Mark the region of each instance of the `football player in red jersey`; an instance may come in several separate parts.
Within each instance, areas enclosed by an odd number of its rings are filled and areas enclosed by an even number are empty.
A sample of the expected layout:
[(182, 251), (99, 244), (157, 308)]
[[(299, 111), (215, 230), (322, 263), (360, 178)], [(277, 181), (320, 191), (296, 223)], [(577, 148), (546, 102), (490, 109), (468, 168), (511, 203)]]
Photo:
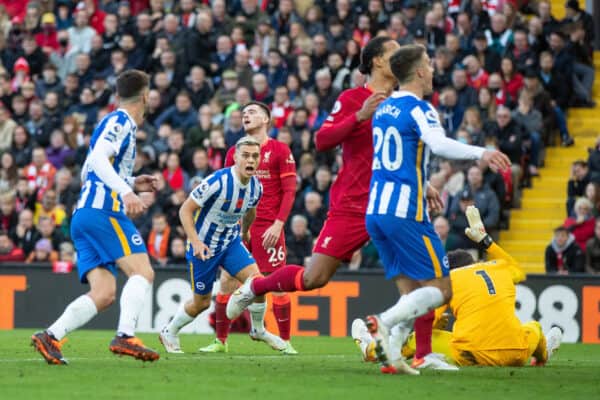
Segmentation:
[[(354, 252), (362, 247), (369, 239), (365, 224), (365, 215), (368, 202), (373, 155), (372, 116), (379, 104), (390, 95), (397, 82), (391, 70), (389, 59), (400, 47), (398, 43), (389, 37), (375, 37), (362, 49), (359, 71), (369, 77), (365, 86), (349, 89), (341, 93), (325, 123), (315, 136), (316, 150), (325, 151), (342, 145), (343, 166), (330, 190), (330, 208), (327, 219), (317, 240), (310, 263), (305, 270), (302, 266), (290, 265), (279, 269), (269, 276), (250, 279), (234, 293), (226, 308), (229, 318), (238, 316), (254, 297), (272, 291), (294, 292), (315, 289), (326, 285), (342, 262), (349, 260)], [(431, 353), (431, 336), (434, 313), (430, 312), (416, 319), (414, 326), (417, 345), (416, 358)], [(427, 196), (432, 205), (440, 202), (438, 193), (428, 185)]]
[[(269, 138), (267, 134), (271, 121), (270, 109), (262, 102), (250, 102), (242, 108), (243, 125), (246, 133), (261, 143), (261, 160), (256, 174), (263, 187), (263, 196), (258, 205), (256, 219), (249, 230), (249, 237), (242, 237), (257, 262), (261, 273), (270, 274), (286, 264), (285, 236), (283, 228), (294, 202), (296, 187), (296, 164), (287, 144)], [(252, 322), (251, 337), (256, 340), (262, 340), (275, 349), (280, 350), (285, 354), (293, 354), (297, 353), (290, 343), (290, 299), (286, 293), (276, 292), (273, 295), (273, 309), (278, 326), (281, 339), (264, 329), (265, 303), (249, 306)], [(222, 270), (219, 291), (216, 302), (216, 331), (217, 337), (214, 342), (199, 351), (208, 352), (227, 352), (226, 340), (229, 332), (230, 322), (226, 315), (225, 309), (229, 297), (238, 287), (238, 281)], [(233, 165), (234, 148), (231, 148), (226, 157), (226, 166)]]

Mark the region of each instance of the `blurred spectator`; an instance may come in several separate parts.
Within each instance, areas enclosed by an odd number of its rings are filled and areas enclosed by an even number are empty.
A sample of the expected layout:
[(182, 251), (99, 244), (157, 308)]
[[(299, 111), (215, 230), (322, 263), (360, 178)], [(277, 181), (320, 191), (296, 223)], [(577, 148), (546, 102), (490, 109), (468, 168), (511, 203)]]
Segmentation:
[(487, 73), (491, 73), (499, 71), (501, 59), (499, 54), (488, 46), (488, 42), (487, 35), (481, 31), (477, 32), (477, 30), (473, 38), (474, 53), (473, 54), (476, 59), (479, 60), (480, 65)]
[(477, 102), (477, 90), (473, 87), (468, 85), (467, 72), (464, 68), (455, 68), (452, 72), (452, 85), (456, 92), (457, 98), (457, 106), (461, 107), (464, 110), (476, 104)]
[(18, 218), (18, 212), (16, 211), (15, 196), (15, 192), (4, 192), (0, 194), (0, 231), (7, 231), (17, 224)]
[(442, 124), (448, 136), (455, 137), (457, 129), (458, 129), (463, 119), (464, 111), (457, 103), (457, 94), (454, 88), (449, 86), (442, 90), (439, 98), (440, 100), (439, 108)]
[(154, 123), (155, 127), (158, 128), (164, 123), (168, 123), (174, 128), (180, 128), (186, 130), (196, 124), (197, 117), (197, 113), (192, 107), (192, 103), (189, 95), (186, 91), (182, 91), (177, 94), (175, 101), (175, 105), (167, 108), (164, 112), (160, 114)]
[(586, 33), (582, 24), (576, 23), (571, 27), (569, 40), (567, 44), (567, 50), (571, 55), (573, 59), (573, 82), (574, 90), (580, 100), (576, 105), (591, 107), (595, 106), (595, 102), (592, 99), (592, 90), (595, 77), (595, 73), (592, 56), (593, 52), (591, 46), (591, 41), (585, 42)]
[(149, 256), (155, 261), (162, 265), (166, 264), (170, 249), (170, 243), (172, 239), (172, 230), (168, 223), (165, 215), (159, 212), (152, 215), (152, 228), (145, 239), (147, 244)]
[(76, 152), (68, 146), (65, 141), (65, 135), (63, 131), (58, 129), (53, 131), (50, 137), (50, 146), (46, 150), (47, 157), (49, 162), (58, 170), (63, 166), (66, 158), (69, 157), (73, 158)]
[(586, 242), (594, 236), (595, 219), (592, 212), (594, 206), (587, 198), (583, 197), (576, 200), (574, 206), (574, 216), (567, 218), (563, 225), (575, 236), (575, 240), (582, 250), (585, 251)]
[(235, 145), (235, 143), (245, 135), (242, 122), (242, 113), (239, 109), (231, 112), (229, 116), (227, 127), (225, 134), (225, 144), (227, 148)]
[(166, 162), (166, 166), (163, 171), (163, 175), (168, 184), (171, 189), (175, 190), (179, 190), (188, 187), (189, 178), (187, 174), (183, 169), (180, 164), (180, 159), (177, 153), (172, 152), (168, 154)]
[(70, 263), (72, 266), (77, 261), (76, 258), (75, 250), (73, 244), (70, 242), (64, 242), (60, 244), (58, 255), (59, 253), (59, 261), (65, 262), (66, 263)]
[(12, 189), (16, 187), (19, 175), (19, 171), (12, 153), (5, 151), (0, 154), (0, 192), (6, 191)]
[(549, 52), (546, 51), (541, 53), (539, 58), (540, 70), (539, 76), (544, 87), (551, 97), (561, 109), (565, 110), (570, 104), (572, 96), (572, 85), (570, 81), (570, 75), (566, 75), (573, 73), (569, 70), (564, 72), (565, 68), (569, 69), (571, 68), (569, 59), (565, 62), (568, 66), (564, 66), (562, 70), (557, 67), (554, 56)]
[(58, 252), (53, 249), (50, 240), (44, 238), (37, 241), (35, 245), (34, 249), (27, 257), (25, 261), (27, 263), (42, 262), (47, 263), (51, 263), (56, 261), (59, 259)]
[(12, 146), (14, 132), (17, 125), (15, 121), (11, 117), (9, 112), (4, 104), (0, 103), (0, 151), (8, 149)]
[(183, 265), (187, 264), (185, 245), (185, 240), (179, 236), (175, 236), (171, 241), (170, 246), (170, 250), (169, 255), (167, 259), (166, 264), (171, 265)]
[(323, 207), (323, 202), (322, 197), (319, 193), (315, 192), (307, 192), (304, 196), (304, 214), (308, 221), (308, 226), (310, 231), (315, 238), (319, 233), (322, 227), (326, 217), (326, 213)]
[(545, 265), (547, 273), (552, 274), (567, 275), (571, 273), (580, 273), (584, 272), (585, 257), (582, 249), (576, 242), (574, 235), (565, 227), (559, 227), (554, 230), (554, 237), (552, 241), (547, 247), (545, 253)]
[(594, 24), (593, 17), (584, 10), (581, 9), (578, 0), (568, 0), (565, 4), (565, 18), (562, 22), (566, 25), (573, 23), (580, 23), (585, 35), (583, 38), (584, 41), (588, 43), (592, 43), (594, 39)]
[(208, 103), (213, 94), (213, 91), (211, 85), (206, 78), (205, 70), (200, 66), (193, 66), (190, 71), (186, 84), (186, 89), (191, 98), (192, 105), (194, 109), (198, 109), (202, 105)]
[(17, 224), (12, 226), (9, 234), (11, 239), (15, 246), (21, 248), (24, 254), (28, 254), (33, 250), (35, 243), (41, 235), (33, 223), (33, 213), (30, 209), (25, 209), (19, 213), (18, 222)]
[(475, 56), (471, 55), (466, 57), (463, 61), (463, 63), (465, 66), (468, 74), (467, 79), (468, 85), (472, 87), (477, 90), (483, 87), (487, 87), (488, 80), (489, 76), (487, 72), (483, 69), (479, 60)]
[(587, 241), (585, 251), (585, 272), (596, 275), (600, 273), (600, 220), (596, 220), (594, 231), (594, 236)]
[(287, 264), (305, 265), (307, 258), (310, 257), (312, 252), (313, 238), (308, 228), (308, 221), (306, 217), (298, 213), (291, 218), (290, 233), (286, 235), (287, 260)]
[(498, 139), (499, 149), (507, 155), (511, 162), (512, 180), (514, 186), (519, 184), (522, 172), (521, 164), (523, 153), (523, 141), (525, 133), (522, 127), (516, 121), (512, 120), (510, 109), (504, 106), (498, 106), (496, 113), (496, 122), (491, 124), (489, 133)]
[(79, 187), (78, 180), (74, 179), (71, 171), (66, 168), (62, 168), (57, 171), (55, 188), (57, 197), (57, 202), (65, 211), (68, 216), (70, 216), (78, 199), (79, 193)]
[(434, 219), (433, 223), (434, 229), (436, 233), (441, 240), (445, 250), (450, 251), (458, 248), (460, 242), (458, 238), (455, 233), (450, 232), (450, 226), (448, 221), (444, 216), (439, 216)]
[(226, 148), (223, 131), (219, 128), (215, 128), (210, 133), (209, 141), (209, 146), (207, 150), (210, 168), (214, 171), (223, 168), (225, 162)]
[[(96, 34), (96, 30), (88, 25), (88, 13), (86, 9), (78, 9), (75, 14), (74, 25), (67, 29), (69, 36), (69, 41), (74, 51), (77, 52), (89, 53), (91, 49), (91, 43), (92, 37)], [(101, 34), (104, 32), (99, 32), (97, 33)]]
[(272, 124), (274, 128), (278, 129), (287, 124), (289, 118), (293, 111), (293, 109), (289, 101), (288, 90), (286, 86), (278, 86), (275, 90), (274, 98), (274, 102), (270, 105), (272, 117)]
[(473, 249), (477, 246), (465, 236), (464, 231), (469, 225), (465, 212), (467, 207), (475, 204), (473, 196), (469, 189), (465, 188), (457, 197), (453, 202), (451, 207), (450, 207), (448, 220), (450, 225), (450, 232), (457, 237), (459, 242), (457, 247), (462, 248)]
[(15, 245), (9, 236), (5, 231), (0, 231), (0, 262), (4, 263), (13, 262), (23, 262), (25, 259), (25, 254), (22, 249), (16, 246)]
[(586, 187), (591, 179), (590, 173), (586, 162), (582, 160), (576, 160), (571, 167), (571, 175), (568, 182), (567, 195), (568, 197), (566, 206), (568, 215), (572, 215), (575, 202), (577, 198), (584, 196)]
[(446, 183), (444, 185), (444, 190), (447, 191), (450, 196), (455, 196), (462, 190), (465, 185), (465, 176), (464, 172), (460, 169), (458, 161), (450, 160), (442, 160), (440, 163), (440, 171), (443, 175)]
[(47, 159), (46, 153), (44, 147), (35, 147), (32, 152), (32, 163), (28, 165), (24, 168), (24, 173), (28, 181), (29, 187), (32, 191), (37, 190), (38, 195), (38, 199), (40, 199), (45, 191), (53, 186), (56, 169)]
[(67, 216), (64, 209), (58, 206), (57, 201), (57, 195), (55, 189), (49, 188), (43, 195), (41, 201), (35, 204), (34, 217), (34, 223), (37, 225), (42, 217), (46, 217), (50, 218), (55, 225), (61, 225), (63, 221)]
[(524, 127), (529, 138), (527, 143), (530, 156), (529, 165), (529, 173), (533, 176), (538, 176), (538, 166), (540, 165), (540, 161), (539, 157), (542, 146), (542, 138), (543, 122), (541, 113), (537, 110), (533, 108), (533, 101), (530, 93), (526, 91), (522, 91), (518, 98), (518, 107), (512, 111), (512, 119), (520, 125)]
[[(493, 230), (497, 228), (500, 215), (500, 208), (497, 196), (483, 181), (483, 174), (481, 169), (478, 165), (473, 165), (468, 169), (466, 190), (467, 190), (474, 201), (474, 205), (480, 210), (481, 217), (487, 230)], [(451, 213), (457, 212), (460, 207), (459, 200), (455, 200), (451, 208)]]

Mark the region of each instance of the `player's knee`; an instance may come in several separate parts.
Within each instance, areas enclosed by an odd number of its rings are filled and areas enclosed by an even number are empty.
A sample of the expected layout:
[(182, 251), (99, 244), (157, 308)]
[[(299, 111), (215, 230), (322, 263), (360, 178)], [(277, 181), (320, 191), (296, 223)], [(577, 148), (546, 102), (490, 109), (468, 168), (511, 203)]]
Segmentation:
[(303, 276), (304, 286), (305, 290), (308, 290), (321, 288), (328, 283), (328, 277), (321, 274), (316, 274), (304, 273)]
[(239, 284), (239, 282), (234, 278), (229, 275), (225, 276), (227, 277), (221, 277), (220, 282), (220, 293), (225, 294), (231, 294), (238, 288)]
[(101, 293), (91, 294), (98, 311), (102, 311), (106, 309), (112, 305), (116, 300), (116, 290), (106, 290)]
[(196, 297), (192, 303), (185, 309), (189, 314), (194, 317), (210, 307), (211, 301), (211, 296), (204, 296), (202, 297)]

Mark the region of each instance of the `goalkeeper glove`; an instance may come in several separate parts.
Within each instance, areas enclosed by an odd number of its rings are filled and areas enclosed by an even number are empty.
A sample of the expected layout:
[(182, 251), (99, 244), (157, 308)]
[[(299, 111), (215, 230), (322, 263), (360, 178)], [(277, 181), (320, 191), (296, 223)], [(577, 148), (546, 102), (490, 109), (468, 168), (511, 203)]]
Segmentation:
[(466, 210), (466, 216), (469, 223), (469, 227), (465, 228), (465, 232), (466, 236), (473, 241), (481, 245), (485, 249), (489, 248), (493, 242), (492, 238), (487, 233), (484, 226), (480, 216), (479, 210), (474, 206), (468, 206)]

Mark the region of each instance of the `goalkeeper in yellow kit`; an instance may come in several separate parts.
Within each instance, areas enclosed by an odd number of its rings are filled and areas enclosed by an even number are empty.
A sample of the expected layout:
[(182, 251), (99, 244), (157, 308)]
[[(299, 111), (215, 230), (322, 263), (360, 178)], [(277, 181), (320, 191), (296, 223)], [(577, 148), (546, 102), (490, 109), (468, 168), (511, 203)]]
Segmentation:
[[(552, 352), (556, 350), (560, 344), (562, 333), (559, 328), (551, 328), (546, 338), (537, 320), (522, 324), (515, 314), (515, 284), (525, 280), (525, 274), (516, 261), (490, 238), (484, 227), (477, 208), (471, 205), (466, 211), (470, 227), (465, 232), (470, 239), (479, 244), (487, 251), (489, 261), (476, 263), (468, 252), (460, 250), (448, 253), (452, 291), (452, 298), (449, 305), (455, 317), (455, 321), (452, 332), (441, 330), (434, 332), (432, 344), (434, 352), (438, 351), (450, 358), (459, 366), (476, 365), (499, 366), (524, 366), (530, 357), (535, 357), (537, 366), (545, 364)], [(408, 357), (412, 337), (403, 348), (403, 355)]]
[[(432, 337), (432, 348), (434, 352), (442, 354), (460, 366), (480, 365), (491, 366), (524, 366), (530, 357), (536, 358), (536, 365), (544, 365), (553, 352), (559, 347), (563, 332), (558, 328), (552, 328), (545, 337), (539, 323), (535, 320), (522, 325), (515, 313), (516, 284), (525, 280), (525, 274), (516, 261), (498, 245), (494, 243), (486, 231), (476, 207), (470, 206), (465, 210), (470, 226), (464, 231), (470, 239), (479, 244), (487, 251), (489, 261), (476, 263), (468, 252), (459, 250), (448, 253), (452, 294), (449, 304), (455, 320), (452, 332), (440, 329), (434, 329)], [(407, 358), (413, 356), (415, 349), (414, 333), (405, 341), (400, 338), (393, 339), (393, 332), (390, 342), (392, 358), (397, 357)], [(367, 336), (360, 334), (358, 329), (353, 329), (353, 337), (361, 349), (364, 359), (368, 361), (374, 358), (374, 347)], [(445, 309), (438, 309), (435, 316), (442, 315)], [(436, 327), (442, 325), (436, 317)]]

